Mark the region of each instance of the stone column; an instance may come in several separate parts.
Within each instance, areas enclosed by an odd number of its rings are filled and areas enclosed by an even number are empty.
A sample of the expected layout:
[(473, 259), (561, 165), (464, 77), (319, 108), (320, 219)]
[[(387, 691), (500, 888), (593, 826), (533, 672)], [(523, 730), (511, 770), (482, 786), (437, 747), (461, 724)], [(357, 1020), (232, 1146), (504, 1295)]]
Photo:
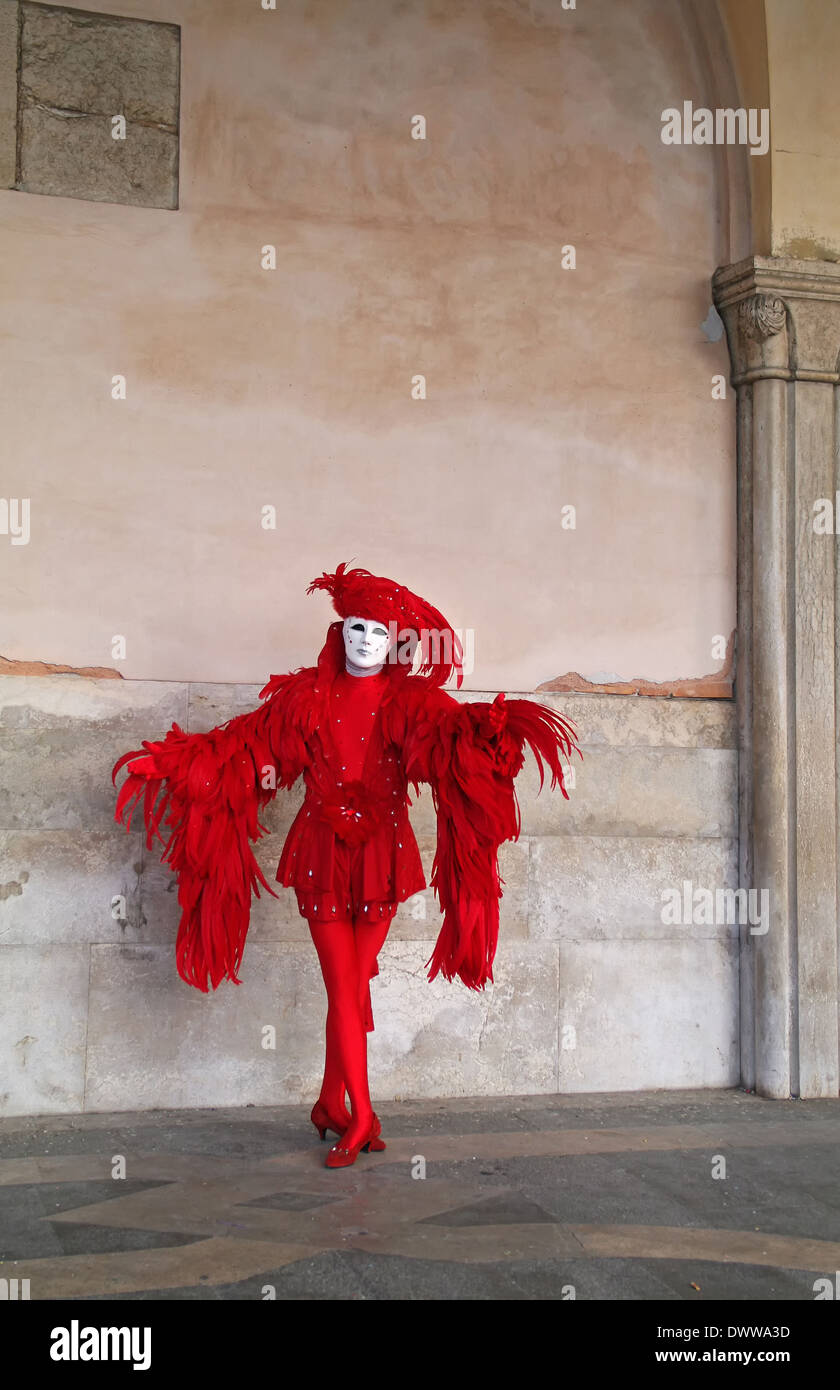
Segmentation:
[[(738, 404), (738, 652), (736, 692), (739, 713), (741, 885), (769, 891), (769, 929), (762, 935), (742, 927), (742, 1074), (744, 1084), (769, 1097), (837, 1097), (840, 1074), (838, 955), (838, 708), (840, 640), (838, 426), (840, 422), (840, 264), (757, 257), (718, 269), (713, 279), (715, 301), (726, 327)], [(832, 534), (820, 533), (826, 516), (831, 518)]]

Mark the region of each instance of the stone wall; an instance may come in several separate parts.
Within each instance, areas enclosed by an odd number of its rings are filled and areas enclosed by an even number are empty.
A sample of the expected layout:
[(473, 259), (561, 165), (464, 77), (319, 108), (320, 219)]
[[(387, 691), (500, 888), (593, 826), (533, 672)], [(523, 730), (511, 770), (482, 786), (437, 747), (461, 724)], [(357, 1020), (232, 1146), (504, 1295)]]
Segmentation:
[[(524, 834), (499, 855), (506, 886), (495, 985), (480, 995), (423, 975), (440, 919), (429, 891), (402, 906), (381, 957), (381, 973), (371, 986), (376, 1028), (370, 1040), (373, 1098), (726, 1086), (738, 1082), (738, 926), (664, 926), (661, 895), (664, 888), (737, 886), (734, 707), (729, 702), (586, 695), (542, 697), (577, 721), (585, 756), (569, 800), (538, 788), (533, 765), (518, 778)], [(134, 828), (129, 834), (114, 824), (110, 767), (120, 754), (162, 735), (173, 720), (191, 730), (206, 729), (258, 704), (258, 687), (11, 676), (0, 678), (0, 1109), (1, 1115), (294, 1102), (314, 1099), (320, 1079), (324, 998), (315, 954), (290, 889), (255, 903), (241, 983), (205, 996), (180, 982), (173, 962), (178, 913), (174, 878)], [(280, 793), (266, 816), (272, 834), (260, 842), (257, 855), (271, 883), (285, 832), (300, 800), (298, 793)], [(411, 814), (429, 872), (435, 824), (427, 792)], [(110, 914), (115, 894), (127, 899), (124, 922)], [(276, 1027), (276, 1050), (261, 1046), (266, 1025)]]

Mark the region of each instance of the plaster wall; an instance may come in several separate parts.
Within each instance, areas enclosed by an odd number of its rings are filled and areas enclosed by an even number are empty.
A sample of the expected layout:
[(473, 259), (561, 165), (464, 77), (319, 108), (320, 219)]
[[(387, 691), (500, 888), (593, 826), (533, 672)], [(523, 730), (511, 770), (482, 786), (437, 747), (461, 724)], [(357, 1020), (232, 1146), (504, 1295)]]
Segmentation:
[[(172, 681), (262, 682), (268, 674), (314, 660), (330, 615), (326, 599), (302, 597), (311, 576), (349, 558), (415, 587), (476, 636), (471, 689), (530, 690), (573, 669), (591, 680), (695, 677), (717, 669), (735, 621), (733, 402), (712, 400), (712, 375), (728, 371), (725, 343), (709, 316), (711, 270), (730, 259), (713, 149), (661, 143), (661, 111), (688, 98), (711, 103), (688, 2), (590, 0), (570, 11), (554, 0), (482, 5), (453, 0), (286, 1), (274, 11), (215, 0), (90, 0), (87, 9), (181, 26), (180, 205), (174, 210), (0, 191), (0, 258), (6, 272), (3, 495), (31, 499), (31, 539), (23, 546), (0, 537), (0, 655)], [(426, 116), (427, 140), (410, 139), (411, 118)], [(411, 400), (411, 378), (426, 376), (427, 400)], [(259, 252), (275, 245), (277, 270), (262, 270)], [(111, 399), (112, 377), (126, 376), (126, 400)], [(260, 526), (265, 505), (276, 507), (276, 530)], [(576, 269), (561, 267), (565, 245), (575, 246)], [(576, 508), (576, 529), (560, 525), (567, 505)], [(126, 639), (125, 659), (113, 656), (114, 637)]]
[(840, 96), (837, 89), (840, 66), (840, 12), (835, 4), (820, 0), (798, 0), (795, 5), (785, 0), (766, 0), (768, 49), (774, 129), (772, 148), (772, 255), (804, 259), (840, 260)]
[(744, 254), (835, 261), (840, 259), (840, 103), (837, 93), (837, 74), (840, 63), (840, 10), (833, 0), (718, 0), (738, 89), (740, 105), (771, 111), (771, 136), (769, 158), (748, 160), (751, 191), (752, 245)]

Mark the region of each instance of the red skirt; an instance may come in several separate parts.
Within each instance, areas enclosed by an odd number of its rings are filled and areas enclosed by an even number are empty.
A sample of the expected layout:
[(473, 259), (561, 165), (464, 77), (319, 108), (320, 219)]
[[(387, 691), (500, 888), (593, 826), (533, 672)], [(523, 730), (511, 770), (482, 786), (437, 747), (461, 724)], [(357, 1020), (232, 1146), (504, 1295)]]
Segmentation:
[(362, 843), (350, 843), (319, 815), (307, 798), (302, 805), (285, 841), (276, 876), (277, 882), (295, 889), (300, 914), (305, 917), (328, 918), (368, 917), (374, 920), (393, 915), (397, 905), (427, 886), (416, 841), (405, 806), (391, 813), (390, 819)]

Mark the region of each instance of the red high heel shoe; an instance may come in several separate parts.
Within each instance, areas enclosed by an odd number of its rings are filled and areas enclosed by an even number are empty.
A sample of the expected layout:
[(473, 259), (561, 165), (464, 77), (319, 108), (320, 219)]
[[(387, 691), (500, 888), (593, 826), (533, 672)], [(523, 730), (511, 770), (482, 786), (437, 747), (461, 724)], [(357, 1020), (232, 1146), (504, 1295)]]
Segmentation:
[(319, 1099), (314, 1106), (310, 1118), (318, 1131), (321, 1141), (325, 1139), (327, 1130), (333, 1130), (340, 1138), (349, 1126), (351, 1121), (350, 1115), (345, 1111), (343, 1120), (337, 1120), (328, 1112)]
[(330, 1168), (341, 1168), (352, 1165), (356, 1160), (360, 1151), (371, 1152), (377, 1152), (386, 1150), (386, 1144), (379, 1136), (381, 1132), (381, 1125), (375, 1113), (368, 1134), (356, 1145), (351, 1148), (345, 1147), (339, 1144), (332, 1147), (326, 1156), (325, 1165)]

